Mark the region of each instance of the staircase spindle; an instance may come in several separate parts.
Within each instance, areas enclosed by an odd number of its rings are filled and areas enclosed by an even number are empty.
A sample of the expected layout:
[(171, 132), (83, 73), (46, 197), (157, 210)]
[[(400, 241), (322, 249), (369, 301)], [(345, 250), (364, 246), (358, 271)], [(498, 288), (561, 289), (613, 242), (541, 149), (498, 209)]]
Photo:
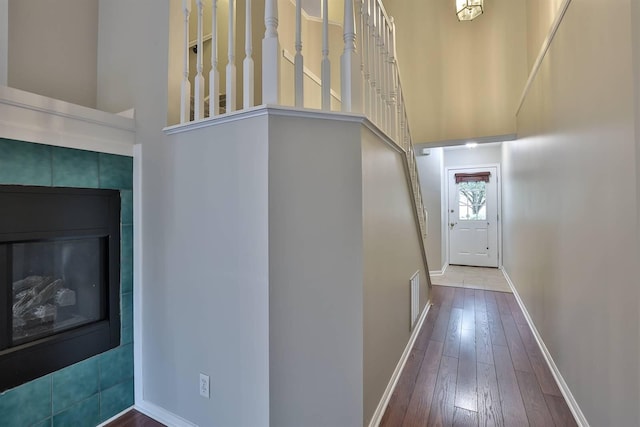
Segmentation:
[(382, 119), (381, 121), (383, 130), (388, 134), (388, 89), (389, 85), (388, 66), (388, 28), (387, 21), (381, 9), (381, 20), (382, 24), (380, 29), (381, 31), (381, 65), (382, 85), (381, 89), (382, 105), (381, 103)]
[(331, 110), (331, 73), (329, 56), (329, 41), (328, 10), (328, 0), (323, 0), (322, 5), (323, 20), (322, 23), (322, 52), (321, 75), (321, 79), (322, 101), (321, 105), (323, 110), (327, 111)]
[(254, 61), (252, 57), (252, 53), (253, 49), (252, 44), (252, 0), (246, 0), (245, 23), (245, 58), (243, 62), (243, 106), (245, 109), (254, 106)]
[(364, 95), (363, 104), (364, 102), (363, 111), (367, 117), (371, 117), (371, 105), (370, 101), (371, 97), (370, 88), (370, 57), (369, 46), (370, 42), (369, 37), (370, 32), (369, 19), (369, 14), (370, 0), (362, 0), (361, 17), (361, 38), (362, 42), (361, 46), (363, 70), (363, 97)]
[(369, 45), (370, 49), (370, 62), (371, 78), (370, 83), (371, 89), (371, 118), (374, 123), (378, 123), (378, 95), (377, 86), (378, 68), (377, 64), (378, 60), (377, 49), (377, 32), (376, 28), (377, 22), (377, 0), (371, 0), (369, 21), (370, 37), (370, 41)]
[(234, 12), (235, 6), (235, 0), (229, 0), (228, 32), (228, 61), (226, 69), (226, 111), (229, 112), (235, 111), (236, 107), (236, 76), (235, 53), (234, 34), (235, 36), (235, 16)]
[(295, 106), (299, 108), (304, 108), (304, 61), (302, 53), (302, 18), (301, 14), (302, 8), (302, 0), (296, 0), (295, 4), (296, 10), (295, 49), (294, 66), (295, 102)]
[(197, 42), (196, 46), (197, 52), (197, 72), (194, 80), (195, 84), (194, 91), (194, 119), (199, 120), (204, 118), (204, 104), (205, 82), (203, 74), (203, 12), (204, 4), (203, 0), (196, 0), (197, 12)]
[(217, 33), (217, 6), (218, 0), (212, 0), (212, 19), (211, 32), (212, 36), (211, 41), (211, 69), (209, 75), (209, 116), (212, 117), (219, 114), (220, 85), (219, 81), (218, 60), (218, 53), (217, 44), (218, 40)]
[(345, 0), (343, 36), (344, 44), (344, 50), (341, 59), (341, 83), (342, 105), (342, 111), (347, 112), (362, 112), (362, 94), (361, 90), (362, 84), (362, 79), (361, 62), (356, 49), (356, 32), (353, 0)]
[(384, 106), (383, 93), (384, 83), (383, 66), (384, 68), (383, 61), (383, 28), (382, 11), (379, 5), (376, 12), (377, 21), (376, 32), (376, 45), (377, 49), (376, 53), (377, 77), (377, 84), (376, 88), (377, 96), (378, 125), (382, 127), (384, 119), (383, 104)]
[(398, 134), (397, 123), (398, 116), (397, 112), (398, 96), (398, 72), (396, 58), (395, 24), (394, 19), (391, 17), (390, 30), (390, 55), (391, 85), (390, 99), (391, 103), (390, 112), (390, 134), (393, 139), (397, 141)]
[(183, 52), (184, 56), (183, 61), (183, 77), (181, 85), (181, 104), (180, 108), (181, 114), (181, 124), (190, 121), (190, 109), (191, 85), (189, 81), (189, 18), (191, 10), (191, 0), (183, 0), (182, 6), (184, 17), (184, 37)]
[(391, 58), (391, 22), (389, 19), (385, 19), (385, 46), (384, 53), (385, 79), (386, 83), (385, 88), (385, 98), (386, 102), (384, 106), (385, 112), (385, 125), (387, 134), (392, 136), (391, 123), (391, 107), (392, 103), (393, 81), (392, 76), (393, 74)]
[(279, 104), (280, 96), (279, 71), (280, 57), (280, 49), (278, 37), (278, 9), (277, 0), (265, 0), (265, 32), (262, 44), (263, 52), (262, 63), (262, 102), (265, 104)]

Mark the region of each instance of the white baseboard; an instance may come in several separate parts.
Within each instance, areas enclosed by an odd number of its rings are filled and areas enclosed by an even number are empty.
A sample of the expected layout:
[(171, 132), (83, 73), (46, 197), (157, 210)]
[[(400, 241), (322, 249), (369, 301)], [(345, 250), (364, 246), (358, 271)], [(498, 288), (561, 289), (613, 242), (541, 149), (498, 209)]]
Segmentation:
[(518, 303), (542, 353), (555, 379), (557, 384), (567, 403), (579, 427), (590, 427), (587, 420), (561, 374), (550, 353), (535, 326), (531, 318), (510, 277), (503, 266), (502, 271)]
[(401, 357), (396, 367), (386, 388), (369, 424), (369, 427), (378, 427), (381, 421), (388, 404), (404, 367), (422, 327), (427, 314), (431, 307), (430, 300), (426, 305), (418, 320), (417, 324), (413, 331)]
[(97, 427), (102, 427), (107, 425), (113, 421), (114, 421), (125, 414), (135, 408), (132, 406), (128, 408), (115, 415), (101, 423), (96, 426)]
[(156, 405), (145, 401), (139, 402), (133, 407), (138, 411), (164, 424), (168, 427), (198, 427), (198, 426), (184, 419), (179, 416)]
[(431, 271), (429, 271), (429, 275), (432, 276), (440, 276), (444, 275), (449, 265), (447, 264), (445, 264), (442, 268), (441, 270)]

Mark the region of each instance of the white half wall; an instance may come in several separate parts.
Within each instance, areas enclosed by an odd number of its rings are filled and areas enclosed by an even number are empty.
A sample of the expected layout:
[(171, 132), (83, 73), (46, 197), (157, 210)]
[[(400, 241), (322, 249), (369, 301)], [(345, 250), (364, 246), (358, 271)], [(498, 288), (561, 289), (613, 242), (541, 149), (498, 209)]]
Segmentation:
[[(162, 195), (153, 214), (145, 217), (144, 229), (149, 246), (145, 248), (145, 264), (156, 266), (145, 270), (143, 294), (143, 361), (144, 399), (197, 425), (267, 426), (269, 417), (269, 288), (268, 131), (266, 115), (170, 135), (161, 143), (169, 156), (162, 162)], [(210, 376), (210, 400), (198, 395), (198, 381), (200, 372)]]
[(633, 96), (638, 82), (632, 66), (632, 37), (629, 0), (617, 0), (605, 3), (575, 0), (570, 5), (540, 69), (533, 82), (518, 116), (518, 141), (503, 143), (504, 209), (504, 265), (562, 375), (590, 426), (639, 426), (639, 316), (638, 259), (637, 138), (635, 126), (639, 114)]

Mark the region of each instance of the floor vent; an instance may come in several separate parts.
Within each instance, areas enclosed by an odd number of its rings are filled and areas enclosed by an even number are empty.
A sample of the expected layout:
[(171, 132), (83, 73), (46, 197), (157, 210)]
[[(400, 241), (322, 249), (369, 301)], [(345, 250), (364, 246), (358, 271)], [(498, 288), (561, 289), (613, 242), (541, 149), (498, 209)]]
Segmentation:
[(411, 330), (413, 330), (419, 315), (419, 305), (420, 297), (419, 292), (420, 286), (419, 270), (410, 279), (410, 298), (411, 324)]

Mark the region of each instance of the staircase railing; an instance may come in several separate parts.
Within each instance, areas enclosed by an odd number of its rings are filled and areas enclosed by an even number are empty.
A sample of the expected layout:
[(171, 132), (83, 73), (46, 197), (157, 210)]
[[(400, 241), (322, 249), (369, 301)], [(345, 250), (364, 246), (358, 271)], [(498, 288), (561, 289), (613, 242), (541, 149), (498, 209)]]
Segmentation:
[[(363, 114), (404, 152), (412, 194), (424, 250), (426, 235), (426, 219), (404, 96), (396, 54), (396, 28), (393, 18), (389, 16), (380, 0), (345, 0), (343, 4), (342, 41), (340, 46), (331, 45), (332, 31), (339, 27), (329, 19), (328, 0), (322, 0), (321, 16), (309, 16), (303, 9), (301, 0), (225, 0), (226, 16), (219, 14), (219, 0), (182, 0), (184, 50), (181, 89), (181, 123), (202, 119), (253, 107), (260, 97), (262, 104), (282, 105), (283, 94), (293, 101), (291, 107), (308, 108), (312, 103), (305, 99), (305, 82), (311, 72), (306, 65), (315, 65), (319, 70), (320, 77), (314, 75), (313, 81), (319, 81), (321, 111), (332, 111), (338, 107), (343, 112)], [(257, 7), (260, 12), (264, 11), (264, 34), (261, 45), (262, 69), (256, 74), (254, 62), (255, 47), (253, 42), (252, 13)], [(320, 27), (320, 52), (314, 52), (308, 47), (303, 50), (303, 34), (312, 37), (309, 21)], [(282, 68), (288, 64), (282, 44), (291, 45), (293, 50), (293, 80), (283, 84)], [(236, 68), (236, 36), (244, 34), (244, 56), (242, 67)], [(221, 73), (219, 45), (222, 40), (227, 41), (225, 73)], [(288, 8), (286, 16), (296, 16), (292, 21), (279, 21), (279, 6)], [(197, 25), (195, 40), (191, 40), (191, 12), (196, 13)], [(332, 76), (332, 63), (337, 61), (336, 52), (341, 52), (338, 76)], [(236, 24), (238, 6), (244, 8), (244, 26)], [(195, 63), (195, 74), (191, 75), (190, 58), (192, 50), (196, 52)], [(279, 31), (281, 25), (285, 34), (293, 34), (293, 40), (282, 40)], [(331, 104), (332, 92), (339, 89), (339, 102)], [(204, 64), (205, 42), (211, 58), (210, 64)], [(210, 10), (211, 23), (204, 23), (205, 8)], [(262, 93), (256, 93), (257, 79), (261, 81)], [(208, 73), (208, 91), (205, 95), (205, 77)], [(243, 93), (242, 102), (236, 97), (239, 90)], [(205, 26), (210, 29), (210, 36), (205, 36)], [(223, 77), (225, 82), (224, 94), (220, 82)], [(339, 87), (331, 81), (340, 78)], [(225, 25), (226, 35), (220, 31)]]

